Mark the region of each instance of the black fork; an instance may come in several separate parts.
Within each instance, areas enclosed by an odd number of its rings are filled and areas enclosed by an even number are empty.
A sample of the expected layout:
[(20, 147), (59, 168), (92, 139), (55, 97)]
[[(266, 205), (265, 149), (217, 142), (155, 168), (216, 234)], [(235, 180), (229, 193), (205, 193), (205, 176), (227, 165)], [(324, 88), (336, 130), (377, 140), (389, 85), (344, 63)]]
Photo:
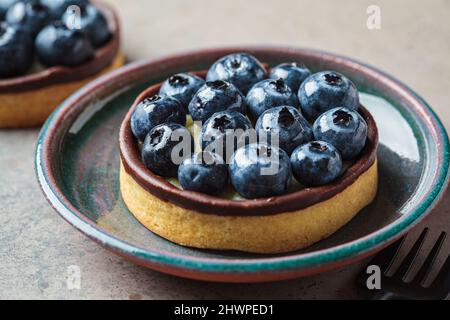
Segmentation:
[(448, 295), (450, 291), (450, 255), (448, 255), (445, 262), (436, 277), (429, 286), (423, 285), (429, 277), (430, 273), (446, 237), (446, 233), (442, 232), (417, 273), (410, 282), (405, 281), (413, 268), (414, 263), (427, 236), (429, 229), (425, 228), (404, 259), (392, 276), (387, 276), (394, 263), (405, 240), (406, 236), (402, 238), (392, 245), (374, 257), (369, 263), (360, 275), (360, 280), (365, 286), (369, 275), (365, 272), (369, 266), (378, 266), (381, 271), (381, 290), (378, 290), (372, 299), (379, 300), (444, 300)]

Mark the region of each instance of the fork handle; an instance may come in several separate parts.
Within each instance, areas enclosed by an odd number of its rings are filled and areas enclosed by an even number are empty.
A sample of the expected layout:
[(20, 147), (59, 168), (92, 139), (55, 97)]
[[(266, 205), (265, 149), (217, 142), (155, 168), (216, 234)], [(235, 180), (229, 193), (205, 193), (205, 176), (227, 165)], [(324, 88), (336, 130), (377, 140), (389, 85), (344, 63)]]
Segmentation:
[(372, 296), (370, 300), (405, 300), (406, 298), (388, 291), (379, 290), (379, 291)]

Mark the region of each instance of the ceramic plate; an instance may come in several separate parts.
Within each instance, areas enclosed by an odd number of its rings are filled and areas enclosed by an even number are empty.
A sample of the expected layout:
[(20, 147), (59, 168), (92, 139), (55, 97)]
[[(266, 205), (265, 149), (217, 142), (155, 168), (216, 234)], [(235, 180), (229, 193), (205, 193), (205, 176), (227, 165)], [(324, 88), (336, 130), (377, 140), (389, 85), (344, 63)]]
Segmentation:
[[(385, 247), (410, 229), (427, 215), (442, 195), (448, 181), (449, 155), (449, 141), (442, 124), (428, 105), (410, 89), (391, 77), (369, 66), (344, 57), (313, 50), (265, 47), (239, 47), (196, 51), (132, 64), (97, 80), (81, 90), (63, 103), (48, 120), (42, 130), (36, 149), (36, 172), (45, 196), (60, 215), (80, 231), (112, 251), (138, 264), (170, 274), (203, 280), (237, 282), (271, 281), (309, 275), (345, 265), (368, 256)], [(118, 134), (121, 121), (137, 95), (148, 86), (160, 82), (174, 73), (206, 69), (219, 57), (238, 51), (250, 52), (271, 66), (288, 61), (303, 62), (315, 71), (327, 69), (337, 70), (350, 77), (360, 87), (362, 103), (374, 114), (380, 133), (379, 166), (379, 191), (375, 201), (347, 225), (331, 237), (303, 250), (279, 255), (261, 255), (224, 251), (208, 251), (182, 247), (157, 236), (143, 227), (126, 208), (119, 193), (119, 165)]]

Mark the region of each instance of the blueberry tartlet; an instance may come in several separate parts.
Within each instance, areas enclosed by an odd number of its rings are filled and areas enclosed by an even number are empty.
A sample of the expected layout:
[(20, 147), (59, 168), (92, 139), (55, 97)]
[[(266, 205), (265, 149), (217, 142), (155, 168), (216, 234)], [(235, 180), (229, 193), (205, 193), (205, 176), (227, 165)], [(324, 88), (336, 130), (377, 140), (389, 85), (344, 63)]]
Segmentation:
[(85, 84), (105, 73), (123, 65), (124, 58), (120, 51), (120, 31), (118, 18), (111, 8), (98, 1), (80, 0), (14, 0), (16, 1), (1, 1), (0, 24), (0, 128), (28, 127), (42, 124), (52, 111), (65, 99)]
[(235, 53), (219, 59), (209, 70), (174, 75), (163, 83), (151, 86), (138, 97), (122, 123), (119, 141), (121, 159), (120, 174), (120, 188), (123, 200), (131, 212), (143, 225), (156, 234), (180, 245), (205, 249), (233, 250), (267, 254), (287, 252), (307, 247), (333, 234), (373, 201), (377, 192), (378, 177), (377, 164), (378, 131), (373, 117), (360, 103), (356, 86), (344, 75), (335, 71), (322, 71), (315, 73), (299, 62), (287, 62), (269, 69), (249, 53)]

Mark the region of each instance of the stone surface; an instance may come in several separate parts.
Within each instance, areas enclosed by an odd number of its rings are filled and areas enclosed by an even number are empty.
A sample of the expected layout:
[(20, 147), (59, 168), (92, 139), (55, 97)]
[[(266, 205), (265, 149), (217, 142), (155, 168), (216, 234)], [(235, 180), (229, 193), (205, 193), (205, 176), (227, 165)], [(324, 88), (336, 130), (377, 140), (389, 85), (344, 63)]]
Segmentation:
[[(450, 32), (447, 21), (450, 14), (450, 2), (445, 0), (421, 1), (356, 0), (341, 2), (326, 0), (241, 1), (237, 0), (223, 1), (194, 0), (186, 1), (160, 1), (138, 0), (131, 1), (107, 0), (119, 9), (122, 19), (125, 52), (130, 60), (144, 59), (201, 47), (236, 44), (277, 44), (318, 48), (350, 56), (376, 66), (403, 81), (423, 96), (433, 106), (449, 130), (448, 91), (450, 84)], [(89, 240), (67, 224), (49, 206), (40, 191), (34, 175), (34, 147), (39, 129), (27, 130), (0, 130), (0, 287), (0, 299), (54, 298), (75, 299), (152, 299), (263, 298), (267, 299), (366, 298), (368, 294), (356, 285), (355, 276), (362, 264), (307, 278), (269, 284), (216, 284), (175, 278), (136, 266), (108, 252)], [(443, 229), (450, 231), (450, 198), (445, 199), (419, 228), (429, 225), (436, 233)], [(374, 3), (381, 8), (381, 30), (369, 30), (366, 26), (366, 8)], [(79, 266), (81, 273), (81, 290), (68, 290), (66, 282), (71, 265)]]

